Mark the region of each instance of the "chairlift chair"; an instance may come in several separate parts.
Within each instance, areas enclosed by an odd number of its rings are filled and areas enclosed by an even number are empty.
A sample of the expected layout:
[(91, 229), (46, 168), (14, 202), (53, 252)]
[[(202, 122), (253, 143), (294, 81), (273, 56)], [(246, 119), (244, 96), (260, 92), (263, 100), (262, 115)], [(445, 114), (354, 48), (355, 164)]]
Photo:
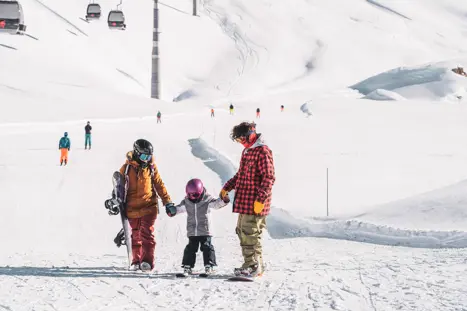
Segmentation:
[(92, 19), (99, 19), (101, 15), (101, 8), (99, 4), (95, 3), (89, 3), (87, 7), (87, 11), (86, 18), (87, 20)]
[(122, 11), (120, 10), (112, 10), (109, 12), (108, 19), (108, 25), (110, 29), (120, 29), (124, 30), (126, 27), (125, 21), (125, 17)]
[(23, 10), (21, 5), (18, 1), (14, 0), (0, 0), (0, 33), (17, 34), (23, 34), (26, 30), (26, 25), (24, 25), (24, 19)]

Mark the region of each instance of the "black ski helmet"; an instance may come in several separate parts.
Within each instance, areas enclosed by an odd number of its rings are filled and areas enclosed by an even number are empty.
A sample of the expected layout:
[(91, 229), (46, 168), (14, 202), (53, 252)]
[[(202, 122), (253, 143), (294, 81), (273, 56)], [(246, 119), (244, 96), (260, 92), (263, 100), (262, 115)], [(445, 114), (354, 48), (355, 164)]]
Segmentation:
[(149, 155), (153, 155), (153, 148), (152, 144), (148, 141), (144, 139), (139, 139), (135, 141), (133, 147), (133, 154), (135, 158), (135, 159), (139, 160), (140, 156), (143, 154)]

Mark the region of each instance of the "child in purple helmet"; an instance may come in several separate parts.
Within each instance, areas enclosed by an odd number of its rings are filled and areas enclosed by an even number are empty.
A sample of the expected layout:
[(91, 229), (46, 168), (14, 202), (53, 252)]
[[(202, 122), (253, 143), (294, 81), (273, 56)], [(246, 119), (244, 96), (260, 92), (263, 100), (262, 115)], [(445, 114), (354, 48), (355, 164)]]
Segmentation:
[(216, 199), (209, 194), (204, 187), (203, 182), (199, 179), (191, 179), (186, 186), (186, 197), (176, 206), (166, 207), (166, 211), (169, 217), (173, 217), (177, 214), (187, 212), (187, 234), (189, 242), (185, 248), (182, 263), (182, 268), (184, 268), (184, 275), (192, 274), (192, 269), (195, 265), (196, 255), (199, 247), (203, 253), (204, 264), (206, 274), (212, 274), (214, 265), (217, 267), (214, 247), (211, 242), (212, 235), (210, 225), (210, 209), (220, 209), (229, 203), (228, 195), (224, 200), (220, 198)]

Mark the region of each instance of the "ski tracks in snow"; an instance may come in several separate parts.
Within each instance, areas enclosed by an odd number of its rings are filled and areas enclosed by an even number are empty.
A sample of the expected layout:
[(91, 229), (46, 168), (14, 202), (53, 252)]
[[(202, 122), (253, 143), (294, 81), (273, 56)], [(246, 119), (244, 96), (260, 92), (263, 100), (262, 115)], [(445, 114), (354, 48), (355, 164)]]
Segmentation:
[[(239, 68), (237, 68), (237, 77), (230, 85), (227, 95), (230, 95), (233, 89), (240, 81), (248, 71), (251, 71), (258, 67), (260, 60), (259, 52), (253, 46), (260, 47), (252, 41), (228, 15), (221, 12), (220, 8), (216, 8), (212, 3), (212, 0), (202, 0), (201, 3), (208, 16), (218, 24), (226, 35), (232, 39), (235, 44), (235, 46), (239, 53), (239, 57), (241, 64)], [(239, 15), (236, 15), (241, 19), (243, 18)], [(267, 51), (266, 47), (261, 47)]]
[(404, 19), (408, 20), (412, 20), (412, 19), (403, 14), (402, 14), (391, 8), (387, 6), (382, 4), (375, 0), (366, 0), (366, 2), (378, 8), (391, 14), (393, 14)]

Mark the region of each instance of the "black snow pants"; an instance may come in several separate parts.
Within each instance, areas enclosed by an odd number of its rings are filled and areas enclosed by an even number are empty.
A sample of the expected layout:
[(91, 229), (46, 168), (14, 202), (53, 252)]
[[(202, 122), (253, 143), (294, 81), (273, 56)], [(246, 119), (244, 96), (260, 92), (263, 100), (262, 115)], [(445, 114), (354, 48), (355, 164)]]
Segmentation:
[(196, 254), (200, 245), (200, 249), (203, 253), (204, 266), (217, 266), (216, 261), (215, 251), (213, 246), (211, 243), (211, 236), (189, 236), (189, 242), (185, 248), (182, 262), (182, 266), (189, 266), (193, 268), (195, 266), (196, 258)]

